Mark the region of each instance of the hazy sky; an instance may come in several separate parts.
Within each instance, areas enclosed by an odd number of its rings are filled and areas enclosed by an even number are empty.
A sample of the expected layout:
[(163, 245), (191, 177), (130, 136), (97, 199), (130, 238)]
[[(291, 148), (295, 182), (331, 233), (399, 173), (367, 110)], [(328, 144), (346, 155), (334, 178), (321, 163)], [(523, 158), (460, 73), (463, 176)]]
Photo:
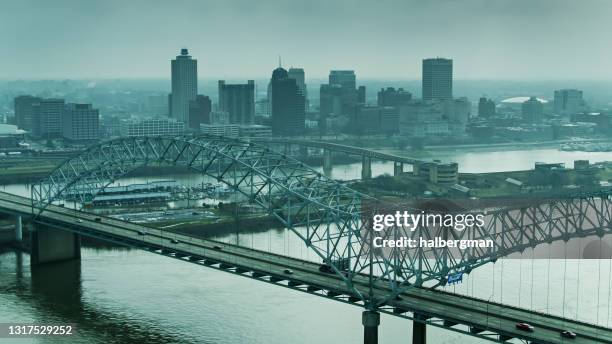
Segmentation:
[(175, 56), (181, 47), (188, 47), (198, 62), (199, 78), (254, 78), (268, 76), (277, 64), (277, 56), (281, 54), (284, 66), (305, 67), (307, 78), (325, 77), (330, 69), (355, 69), (359, 77), (407, 79), (420, 79), (422, 58), (439, 56), (454, 58), (455, 77), (466, 79), (612, 79), (612, 1), (604, 0), (377, 0), (199, 0), (52, 0), (0, 0), (0, 79), (170, 77), (169, 60)]

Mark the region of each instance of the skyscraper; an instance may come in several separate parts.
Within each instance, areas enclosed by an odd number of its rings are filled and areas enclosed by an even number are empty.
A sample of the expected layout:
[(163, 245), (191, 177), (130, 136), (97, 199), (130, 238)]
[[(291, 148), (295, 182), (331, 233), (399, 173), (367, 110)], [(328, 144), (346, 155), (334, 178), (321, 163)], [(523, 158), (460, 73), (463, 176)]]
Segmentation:
[(30, 132), (33, 128), (33, 106), (41, 101), (41, 98), (26, 95), (14, 98), (14, 107), (16, 123), (19, 128)]
[(430, 100), (434, 99), (447, 100), (452, 99), (453, 95), (452, 89), (453, 83), (452, 77), (453, 71), (453, 62), (451, 59), (439, 58), (432, 58), (430, 59), (424, 59), (422, 63), (422, 98), (425, 100)]
[(77, 141), (90, 140), (97, 140), (99, 137), (99, 113), (98, 109), (94, 109), (91, 104), (76, 104), (70, 103), (66, 105), (62, 115), (62, 134), (64, 138)]
[(292, 136), (303, 135), (305, 127), (305, 114), (304, 97), (295, 79), (289, 77), (287, 70), (279, 67), (273, 71), (271, 81), (271, 103), (272, 131), (273, 135)]
[(343, 88), (355, 90), (356, 88), (356, 76), (354, 70), (331, 70), (329, 76), (329, 81), (328, 81), (330, 85), (341, 85)]
[(230, 124), (254, 124), (255, 106), (255, 85), (253, 80), (248, 80), (247, 84), (226, 84), (224, 80), (218, 80), (219, 110), (228, 112)]
[(288, 76), (293, 79), (297, 81), (296, 82), (305, 99), (305, 108), (308, 109), (308, 98), (307, 87), (305, 81), (305, 74), (304, 69), (300, 68), (290, 68), (288, 71)]
[(559, 90), (554, 90), (554, 112), (559, 115), (572, 115), (579, 112), (584, 111), (585, 105), (583, 98), (583, 92), (579, 90), (575, 89), (563, 89)]
[(491, 99), (487, 99), (486, 97), (482, 97), (479, 99), (478, 110), (478, 116), (480, 117), (487, 118), (495, 115), (496, 111), (496, 106), (493, 100)]
[(169, 98), (169, 107), (170, 117), (174, 118), (185, 123), (188, 123), (189, 113), (189, 103), (196, 98), (197, 92), (197, 61), (190, 56), (187, 49), (183, 48), (175, 60), (171, 61), (172, 92)]
[(49, 138), (60, 137), (62, 134), (62, 114), (64, 110), (65, 103), (65, 99), (42, 99), (33, 105), (32, 120), (32, 134), (37, 137), (44, 138)]
[(191, 129), (199, 130), (201, 124), (211, 124), (211, 118), (210, 114), (212, 109), (212, 104), (211, 99), (207, 96), (201, 95), (197, 95), (195, 100), (193, 100), (190, 102), (188, 126)]
[(528, 100), (522, 103), (522, 117), (526, 122), (536, 123), (541, 121), (543, 116), (543, 103), (539, 101), (536, 97), (530, 97)]

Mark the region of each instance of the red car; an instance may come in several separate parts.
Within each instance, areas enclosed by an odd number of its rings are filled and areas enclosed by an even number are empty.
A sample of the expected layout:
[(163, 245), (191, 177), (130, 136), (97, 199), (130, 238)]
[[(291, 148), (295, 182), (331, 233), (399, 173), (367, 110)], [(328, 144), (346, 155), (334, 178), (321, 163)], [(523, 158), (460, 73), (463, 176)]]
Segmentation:
[(516, 328), (523, 331), (532, 332), (534, 331), (534, 327), (531, 325), (527, 323), (517, 323), (516, 326)]

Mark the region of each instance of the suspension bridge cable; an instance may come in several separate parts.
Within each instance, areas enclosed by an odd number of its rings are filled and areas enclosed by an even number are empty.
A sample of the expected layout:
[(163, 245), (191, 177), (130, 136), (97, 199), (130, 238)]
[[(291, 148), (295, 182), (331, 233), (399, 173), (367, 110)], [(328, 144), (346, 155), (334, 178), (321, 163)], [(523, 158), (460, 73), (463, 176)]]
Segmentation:
[(596, 324), (599, 324), (599, 310), (600, 300), (601, 280), (601, 262), (602, 256), (601, 258), (602, 252), (602, 239), (600, 236), (599, 241), (599, 247), (598, 268), (598, 273), (597, 294), (597, 303), (596, 307), (597, 311), (596, 318)]
[(611, 327), (609, 326), (610, 318), (610, 310), (612, 294), (612, 257), (607, 257), (609, 262), (608, 286), (608, 297), (607, 314), (606, 327)]
[(580, 291), (579, 293), (580, 277), (580, 270), (582, 254), (582, 237), (580, 237), (579, 240), (579, 246), (578, 265), (577, 269), (576, 288), (577, 292), (576, 303), (576, 320), (578, 320), (579, 308), (579, 299)]
[(548, 253), (547, 272), (547, 285), (546, 310), (547, 313), (550, 314), (549, 304), (550, 298), (550, 274), (551, 258), (552, 244), (548, 244)]
[(534, 248), (532, 248), (531, 251), (531, 282), (530, 301), (530, 307), (533, 311), (533, 299), (534, 279)]
[(500, 284), (500, 303), (503, 303), (503, 288), (504, 282), (503, 284), (504, 268), (504, 260), (502, 257), (501, 262), (501, 267)]
[[(519, 261), (519, 298), (519, 307), (521, 307), (522, 286), (522, 258)], [(522, 256), (522, 254), (520, 255)]]
[(565, 317), (565, 310), (566, 290), (566, 282), (567, 262), (567, 242), (565, 242), (564, 245), (564, 265), (563, 280), (563, 284), (562, 313), (564, 319)]

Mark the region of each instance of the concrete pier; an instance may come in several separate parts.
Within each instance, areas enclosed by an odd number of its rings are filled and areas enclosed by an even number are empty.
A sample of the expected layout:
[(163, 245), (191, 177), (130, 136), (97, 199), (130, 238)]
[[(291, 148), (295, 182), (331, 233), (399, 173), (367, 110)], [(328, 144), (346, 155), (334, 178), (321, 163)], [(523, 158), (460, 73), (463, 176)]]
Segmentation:
[(323, 160), (323, 170), (325, 175), (329, 177), (331, 176), (332, 171), (333, 167), (332, 158), (332, 151), (328, 149), (324, 149)]
[(362, 163), (362, 172), (361, 170), (362, 179), (369, 179), (372, 177), (371, 164), (371, 158), (367, 156), (363, 156)]
[(31, 236), (31, 265), (35, 265), (59, 261), (74, 259), (80, 259), (80, 235), (71, 232), (52, 228), (50, 228), (37, 224), (33, 226)]
[(21, 242), (23, 239), (23, 229), (22, 218), (19, 214), (16, 218), (15, 227), (15, 241), (17, 242)]
[(426, 324), (420, 321), (424, 320), (424, 317), (418, 314), (415, 314), (415, 319), (413, 322), (413, 339), (412, 343), (415, 344), (426, 344)]
[(394, 176), (400, 176), (403, 172), (403, 163), (399, 162), (394, 162)]
[(380, 313), (373, 311), (364, 311), (362, 314), (362, 323), (364, 327), (364, 344), (378, 344), (378, 327), (380, 323)]

